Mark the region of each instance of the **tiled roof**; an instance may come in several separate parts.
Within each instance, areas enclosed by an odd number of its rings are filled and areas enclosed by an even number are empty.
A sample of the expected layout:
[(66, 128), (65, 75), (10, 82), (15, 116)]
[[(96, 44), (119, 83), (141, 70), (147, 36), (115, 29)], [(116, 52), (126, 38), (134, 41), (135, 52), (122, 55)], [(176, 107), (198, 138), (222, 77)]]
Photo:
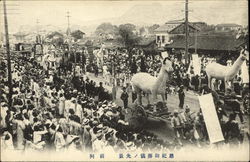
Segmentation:
[(221, 24), (215, 25), (218, 27), (243, 27), (240, 25), (232, 23), (227, 23), (229, 24)]
[[(230, 36), (212, 35), (201, 35), (197, 36), (197, 49), (208, 50), (215, 50), (232, 51), (236, 50), (236, 49), (240, 44), (244, 43), (244, 40), (238, 40), (234, 37), (236, 36)], [(166, 46), (166, 48), (185, 48), (185, 36), (178, 36), (174, 38), (173, 39), (173, 43)], [(195, 47), (195, 36), (190, 36), (189, 39), (189, 47), (190, 49), (194, 49)]]
[[(178, 28), (184, 24), (184, 22), (179, 22), (179, 25), (175, 26), (172, 26), (168, 24), (164, 24), (155, 30), (157, 32), (170, 32), (176, 29), (177, 28)], [(199, 28), (192, 23), (189, 22), (189, 26), (197, 30), (201, 30)]]

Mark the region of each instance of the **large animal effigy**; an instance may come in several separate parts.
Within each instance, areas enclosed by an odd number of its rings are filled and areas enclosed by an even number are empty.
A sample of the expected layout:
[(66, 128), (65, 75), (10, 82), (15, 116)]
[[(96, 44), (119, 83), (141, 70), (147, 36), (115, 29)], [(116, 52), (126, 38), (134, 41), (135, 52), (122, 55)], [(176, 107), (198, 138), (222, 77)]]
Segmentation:
[(206, 71), (208, 78), (208, 85), (210, 89), (211, 87), (211, 79), (214, 78), (219, 80), (223, 80), (225, 83), (225, 89), (229, 88), (229, 82), (233, 80), (234, 78), (238, 73), (241, 68), (241, 66), (244, 62), (244, 61), (248, 59), (249, 55), (249, 52), (244, 49), (241, 51), (239, 56), (232, 66), (226, 66), (219, 64), (215, 62), (213, 62), (207, 65), (206, 67)]
[(149, 98), (148, 94), (152, 94), (153, 98), (153, 102), (155, 103), (157, 98), (157, 96), (159, 93), (162, 97), (163, 102), (165, 102), (166, 98), (165, 99), (166, 82), (169, 81), (171, 71), (172, 73), (173, 71), (172, 62), (169, 58), (165, 58), (162, 63), (162, 65), (159, 73), (157, 77), (155, 77), (149, 74), (150, 73), (139, 72), (141, 73), (136, 73), (131, 79), (131, 83), (133, 91), (137, 94), (137, 98), (138, 104), (140, 104), (141, 106), (142, 102), (141, 93), (144, 92), (147, 94), (147, 99), (149, 104)]

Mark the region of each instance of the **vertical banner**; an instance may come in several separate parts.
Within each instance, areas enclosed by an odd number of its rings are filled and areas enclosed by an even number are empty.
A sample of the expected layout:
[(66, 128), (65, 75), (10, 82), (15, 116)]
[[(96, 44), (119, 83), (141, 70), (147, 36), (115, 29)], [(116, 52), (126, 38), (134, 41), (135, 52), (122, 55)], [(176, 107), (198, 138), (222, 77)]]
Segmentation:
[(241, 73), (242, 83), (249, 83), (249, 77), (248, 68), (246, 64), (246, 61), (244, 61), (244, 63), (242, 65), (241, 69)]
[(193, 54), (192, 57), (193, 57), (193, 61), (194, 73), (196, 75), (200, 75), (201, 65), (200, 67), (200, 62), (198, 56), (198, 54)]
[(169, 55), (167, 52), (168, 51), (163, 51), (165, 52), (161, 52), (161, 55), (163, 59), (170, 56)]
[(210, 93), (211, 94), (201, 95), (203, 96), (198, 96), (199, 101), (202, 112), (206, 126), (210, 141), (210, 143), (214, 143), (225, 140), (224, 139), (224, 136), (223, 136), (220, 124), (218, 118), (213, 100), (212, 94)]
[(191, 75), (191, 66), (193, 66), (193, 62), (192, 61), (189, 65), (187, 73), (190, 75)]

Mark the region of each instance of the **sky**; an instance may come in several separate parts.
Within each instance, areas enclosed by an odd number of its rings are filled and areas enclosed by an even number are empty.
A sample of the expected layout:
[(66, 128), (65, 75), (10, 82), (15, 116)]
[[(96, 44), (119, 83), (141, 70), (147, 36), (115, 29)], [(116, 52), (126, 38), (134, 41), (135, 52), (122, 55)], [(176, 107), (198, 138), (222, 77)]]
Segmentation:
[[(67, 24), (66, 12), (69, 11), (70, 13), (70, 20), (71, 24), (77, 24), (81, 25), (85, 22), (105, 19), (112, 18), (116, 18), (121, 16), (130, 10), (133, 6), (138, 5), (153, 5), (156, 3), (160, 4), (166, 8), (176, 11), (171, 13), (170, 17), (184, 17), (184, 0), (176, 0), (172, 1), (168, 0), (164, 1), (78, 1), (63, 1), (51, 0), (39, 1), (31, 0), (27, 1), (15, 0), (13, 1), (7, 1), (8, 13), (10, 13), (8, 18), (10, 31), (14, 31), (18, 29), (21, 25), (28, 25), (35, 26), (37, 19), (39, 19), (39, 23), (44, 25), (51, 24), (55, 26), (60, 25)], [(204, 21), (209, 24), (228, 23), (235, 23), (243, 25), (248, 25), (248, 15), (247, 0), (221, 0), (217, 1), (207, 0), (189, 0), (189, 6), (190, 12), (189, 14), (190, 20), (197, 21)], [(1, 3), (1, 9), (0, 13), (3, 13)], [(2, 16), (0, 20), (3, 20)]]

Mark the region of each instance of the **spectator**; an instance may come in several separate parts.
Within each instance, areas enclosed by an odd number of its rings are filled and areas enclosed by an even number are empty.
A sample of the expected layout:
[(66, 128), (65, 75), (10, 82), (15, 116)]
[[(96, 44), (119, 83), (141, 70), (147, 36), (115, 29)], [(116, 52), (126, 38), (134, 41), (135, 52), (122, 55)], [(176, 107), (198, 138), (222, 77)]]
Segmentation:
[(183, 122), (180, 116), (179, 115), (178, 110), (175, 110), (173, 116), (171, 120), (171, 125), (174, 130), (176, 138), (178, 141), (181, 146), (182, 144), (182, 143), (180, 139), (181, 138), (183, 138)]
[(126, 87), (123, 87), (123, 91), (121, 95), (121, 97), (120, 97), (123, 102), (125, 111), (127, 112), (128, 104), (128, 99), (129, 97), (127, 92), (126, 91)]
[(183, 109), (184, 102), (185, 96), (184, 89), (183, 85), (181, 85), (178, 91), (179, 101), (179, 108)]

